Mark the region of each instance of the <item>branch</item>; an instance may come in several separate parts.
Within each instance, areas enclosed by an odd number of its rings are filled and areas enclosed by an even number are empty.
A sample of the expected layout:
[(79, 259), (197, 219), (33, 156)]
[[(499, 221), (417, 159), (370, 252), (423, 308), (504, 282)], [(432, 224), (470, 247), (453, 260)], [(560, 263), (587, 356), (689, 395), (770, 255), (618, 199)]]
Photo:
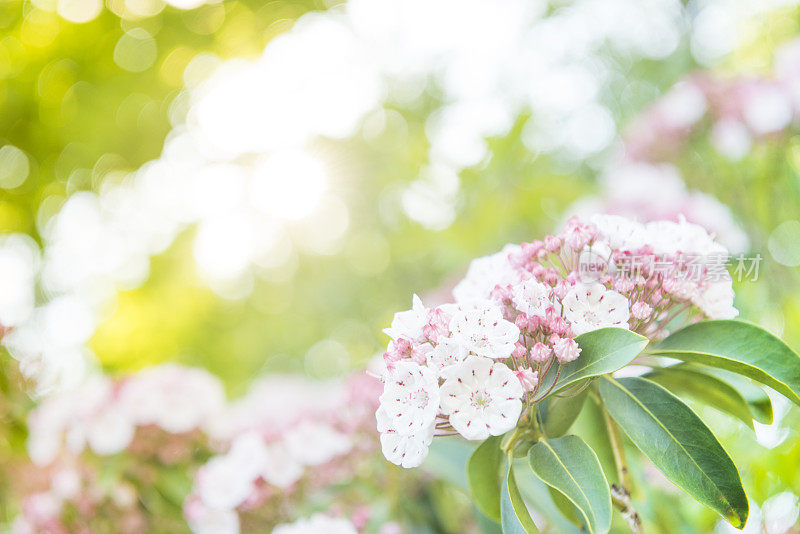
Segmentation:
[(629, 489), (631, 485), (624, 449), (618, 427), (611, 417), (607, 410), (603, 406), (603, 412), (616, 465), (619, 484), (611, 484), (611, 490), (612, 502), (624, 518), (633, 534), (643, 534), (643, 527), (640, 517), (632, 505)]
[(628, 490), (613, 483), (610, 488), (613, 505), (619, 510), (622, 516), (628, 524), (630, 529), (633, 534), (644, 534), (641, 518), (632, 506), (630, 496)]

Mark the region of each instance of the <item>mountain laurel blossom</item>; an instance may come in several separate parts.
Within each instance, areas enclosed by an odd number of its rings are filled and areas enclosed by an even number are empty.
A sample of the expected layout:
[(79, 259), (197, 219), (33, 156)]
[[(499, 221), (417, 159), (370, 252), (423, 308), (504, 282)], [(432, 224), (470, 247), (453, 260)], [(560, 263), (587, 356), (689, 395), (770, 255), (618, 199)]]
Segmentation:
[(739, 315), (733, 304), (732, 280), (725, 267), (728, 252), (704, 228), (681, 219), (640, 223), (620, 216), (598, 215), (570, 219), (561, 233), (527, 243), (505, 246), (501, 252), (472, 261), (464, 279), (453, 289), (454, 302), (427, 308), (415, 294), (411, 310), (397, 313), (386, 332), (392, 339), (384, 355), (383, 392), (376, 415), (382, 450), (389, 461), (407, 468), (422, 464), (434, 437), (458, 434), (469, 440), (482, 440), (507, 433), (529, 416), (530, 409), (552, 392), (562, 367), (581, 358), (580, 335), (606, 327), (626, 328), (657, 342), (668, 334), (668, 328), (705, 318), (720, 319)]
[(462, 364), (449, 368), (446, 373), (447, 377), (441, 387), (441, 407), (444, 414), (449, 416), (450, 425), (468, 440), (482, 440), (491, 435), (501, 435), (516, 426), (522, 407), (521, 398), (524, 392), (521, 382), (504, 363), (496, 363), (489, 359), (471, 355)]

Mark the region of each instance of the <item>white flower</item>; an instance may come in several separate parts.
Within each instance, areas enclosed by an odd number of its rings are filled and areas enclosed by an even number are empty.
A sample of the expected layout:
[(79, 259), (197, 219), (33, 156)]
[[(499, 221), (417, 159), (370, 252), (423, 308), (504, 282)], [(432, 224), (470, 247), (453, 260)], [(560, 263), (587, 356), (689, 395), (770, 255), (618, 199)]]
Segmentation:
[(553, 306), (550, 296), (551, 291), (550, 287), (534, 279), (528, 279), (512, 287), (512, 300), (516, 309), (530, 316), (534, 316), (545, 317), (547, 308)]
[(692, 302), (697, 306), (711, 319), (731, 319), (737, 317), (739, 313), (733, 304), (734, 300), (734, 293), (730, 277), (725, 277), (727, 278), (709, 283), (692, 297)]
[(653, 248), (654, 255), (673, 255), (679, 253), (688, 255), (711, 256), (727, 256), (728, 252), (726, 248), (715, 241), (711, 235), (702, 227), (688, 222), (682, 217), (678, 222), (666, 221), (656, 221), (648, 223), (646, 227), (650, 237), (649, 243)]
[(451, 338), (443, 338), (427, 355), (427, 366), (435, 371), (439, 374), (449, 366), (457, 364), (465, 359), (469, 353), (467, 349), (455, 341)]
[(615, 327), (628, 328), (627, 322), (630, 316), (628, 299), (619, 293), (609, 289), (599, 283), (592, 284), (577, 284), (569, 291), (562, 301), (565, 318), (570, 323), (573, 333), (577, 335), (605, 327)]
[(470, 440), (484, 440), (490, 435), (501, 435), (516, 426), (522, 407), (521, 398), (523, 394), (523, 388), (514, 373), (502, 363), (496, 363), (488, 359), (471, 356), (457, 366), (448, 369), (446, 379), (441, 388), (441, 405), (443, 413), (449, 416), (450, 423), (461, 435)]
[(454, 288), (453, 293), (454, 298), (457, 303), (474, 305), (486, 300), (496, 285), (504, 286), (515, 284), (520, 280), (520, 274), (511, 264), (508, 260), (509, 255), (520, 251), (520, 245), (508, 244), (501, 251), (492, 255), (474, 259), (470, 264), (464, 279)]
[(200, 502), (187, 506), (187, 520), (191, 529), (194, 534), (238, 534), (240, 531), (240, 526), (238, 514), (235, 510), (222, 510), (207, 506)]
[(429, 426), (416, 434), (406, 435), (399, 434), (394, 427), (390, 418), (382, 406), (376, 411), (377, 428), (380, 433), (380, 439), (383, 455), (390, 461), (405, 468), (419, 467), (427, 456), (429, 448), (433, 438), (435, 425), (432, 421)]
[(499, 359), (509, 357), (515, 348), (515, 344), (519, 339), (520, 332), (516, 325), (504, 319), (500, 310), (496, 307), (487, 305), (481, 308), (459, 312), (451, 319), (450, 328), (454, 340), (476, 355)]
[(335, 518), (322, 514), (316, 514), (308, 519), (301, 519), (293, 523), (278, 525), (272, 532), (272, 534), (357, 534), (357, 530), (348, 520), (340, 518)]
[(198, 470), (196, 481), (196, 487), (198, 495), (207, 506), (219, 510), (233, 510), (247, 499), (255, 489), (254, 478), (250, 472), (243, 468), (232, 456), (224, 455), (213, 458)]
[(608, 243), (608, 245), (612, 250), (633, 251), (642, 248), (648, 241), (649, 237), (648, 233), (643, 225), (624, 217), (615, 215), (603, 215), (597, 214), (592, 216), (590, 220), (597, 228), (599, 236)]
[(268, 451), (261, 437), (254, 433), (248, 433), (237, 437), (228, 453), (213, 458), (198, 470), (196, 481), (197, 494), (205, 505), (218, 510), (232, 510), (244, 502), (255, 490), (255, 483), (266, 466), (268, 458)]
[(124, 383), (121, 390), (121, 401), (137, 423), (143, 425), (154, 424), (171, 433), (180, 433), (187, 432), (201, 425), (208, 417), (221, 410), (225, 404), (224, 388), (218, 378), (205, 370), (173, 364), (163, 364), (149, 368), (138, 373)]
[(410, 310), (396, 313), (389, 328), (384, 329), (383, 332), (395, 340), (403, 338), (413, 341), (420, 341), (423, 337), (423, 327), (428, 323), (428, 311), (423, 304), (420, 298), (415, 293), (412, 300), (412, 309)]
[(125, 413), (113, 404), (92, 418), (86, 432), (86, 439), (90, 448), (99, 455), (111, 455), (119, 453), (127, 447), (133, 439), (135, 432), (135, 426), (132, 421), (127, 418)]
[(266, 454), (265, 461), (261, 471), (261, 475), (266, 482), (280, 488), (286, 488), (299, 480), (303, 474), (303, 467), (289, 451), (282, 441), (265, 444)]
[(436, 416), (439, 405), (439, 393), (438, 380), (433, 370), (409, 361), (399, 361), (394, 364), (392, 370), (384, 376), (385, 383), (384, 390), (380, 398), (380, 403), (392, 421), (392, 425), (399, 434), (406, 435), (416, 434), (429, 426)]
[(352, 449), (353, 443), (347, 436), (337, 431), (329, 425), (307, 421), (300, 424), (288, 431), (284, 437), (285, 443), (291, 453), (301, 464), (313, 466), (320, 465), (348, 452)]

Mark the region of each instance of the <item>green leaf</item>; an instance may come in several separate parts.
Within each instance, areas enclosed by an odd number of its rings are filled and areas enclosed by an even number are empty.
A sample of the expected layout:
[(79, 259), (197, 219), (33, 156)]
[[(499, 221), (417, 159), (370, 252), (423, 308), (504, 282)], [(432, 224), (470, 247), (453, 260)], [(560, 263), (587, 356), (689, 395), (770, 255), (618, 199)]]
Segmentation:
[(583, 527), (583, 522), (577, 509), (571, 501), (559, 491), (549, 486), (548, 487), (548, 492), (554, 505), (567, 521), (579, 527)]
[(467, 477), (471, 493), (477, 507), (489, 518), (499, 523), (501, 518), (500, 501), (501, 484), (500, 479), (500, 467), (503, 461), (503, 452), (500, 446), (501, 442), (501, 436), (492, 436), (482, 443), (471, 456), (467, 464)]
[(755, 384), (750, 380), (734, 373), (719, 369), (709, 368), (704, 368), (707, 372), (716, 376), (730, 384), (744, 397), (748, 404), (755, 419), (761, 423), (768, 425), (773, 423), (773, 409), (771, 400), (768, 394), (759, 386)]
[(595, 453), (598, 457), (603, 468), (608, 483), (621, 483), (618, 479), (618, 470), (612, 446), (608, 427), (605, 420), (604, 409), (598, 395), (590, 395), (589, 400), (585, 403), (582, 411), (572, 428), (573, 433), (580, 436)]
[[(609, 327), (588, 332), (580, 335), (575, 338), (581, 349), (580, 355), (577, 359), (562, 366), (557, 381), (551, 392), (557, 392), (584, 379), (613, 372), (627, 365), (642, 352), (648, 343), (647, 339), (629, 330), (615, 327)], [(558, 366), (553, 366), (542, 381), (539, 391), (548, 391), (556, 378)]]
[(700, 322), (686, 327), (668, 336), (652, 350), (653, 354), (720, 368), (743, 375), (771, 387), (800, 406), (800, 356), (781, 340), (757, 325), (743, 321), (725, 320)]
[(515, 481), (513, 469), (513, 464), (509, 463), (505, 479), (503, 483), (501, 494), (501, 524), (503, 534), (537, 534), (540, 533), (532, 520)]
[(743, 488), (738, 470), (717, 439), (695, 413), (681, 401), (661, 386), (642, 378), (623, 378), (617, 380), (604, 376), (599, 382), (598, 389), (608, 412), (635, 444), (667, 478), (705, 505), (716, 511), (737, 528), (742, 528), (746, 522), (749, 510), (748, 501)]
[(664, 387), (676, 395), (685, 395), (718, 409), (740, 420), (754, 430), (753, 419), (754, 415), (748, 402), (737, 389), (721, 379), (703, 372), (697, 367), (692, 367), (682, 364), (669, 367), (656, 369), (644, 377)]
[(533, 446), (529, 453), (529, 461), (534, 473), (546, 483), (566, 496), (579, 510), (589, 531), (594, 534), (608, 532), (611, 524), (612, 509), (609, 487), (598, 458), (589, 446), (579, 437), (572, 435), (554, 439), (542, 439)]
[(552, 438), (560, 437), (567, 433), (574, 422), (580, 413), (588, 393), (588, 389), (586, 389), (575, 395), (567, 397), (562, 397), (552, 396), (545, 400), (540, 408), (545, 413), (544, 417), (543, 428), (545, 436)]
[[(521, 494), (527, 502), (532, 504), (550, 528), (550, 531), (562, 534), (585, 534), (585, 529), (579, 529), (576, 525), (565, 518), (553, 501), (551, 491), (561, 494), (553, 489), (531, 473), (531, 476), (517, 476), (516, 482)], [(519, 474), (529, 472), (530, 466), (527, 456), (523, 459), (516, 459), (514, 463), (515, 473)]]

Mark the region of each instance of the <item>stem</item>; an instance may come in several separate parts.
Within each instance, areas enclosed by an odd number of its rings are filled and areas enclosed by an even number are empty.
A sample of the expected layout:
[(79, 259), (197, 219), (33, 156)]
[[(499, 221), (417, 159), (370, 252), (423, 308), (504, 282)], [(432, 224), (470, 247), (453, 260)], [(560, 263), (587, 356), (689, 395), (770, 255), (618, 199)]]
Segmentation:
[(545, 398), (554, 388), (559, 378), (563, 365), (559, 364), (552, 384), (546, 392), (538, 398), (532, 401), (534, 404), (539, 402)]
[(619, 484), (624, 488), (629, 488), (631, 487), (625, 454), (620, 434), (617, 426), (610, 416), (607, 410), (603, 406), (603, 413), (608, 432), (617, 471), (618, 479)]
[(603, 406), (603, 413), (616, 466), (618, 479), (619, 484), (611, 484), (611, 488), (612, 503), (618, 509), (628, 525), (633, 534), (643, 534), (643, 529), (640, 517), (632, 505), (629, 488), (632, 488), (623, 445), (618, 427), (611, 417), (607, 410)]
[(631, 504), (630, 495), (625, 488), (621, 488), (615, 484), (611, 484), (611, 490), (612, 504), (618, 509), (628, 525), (633, 534), (644, 534), (642, 523), (640, 517)]

